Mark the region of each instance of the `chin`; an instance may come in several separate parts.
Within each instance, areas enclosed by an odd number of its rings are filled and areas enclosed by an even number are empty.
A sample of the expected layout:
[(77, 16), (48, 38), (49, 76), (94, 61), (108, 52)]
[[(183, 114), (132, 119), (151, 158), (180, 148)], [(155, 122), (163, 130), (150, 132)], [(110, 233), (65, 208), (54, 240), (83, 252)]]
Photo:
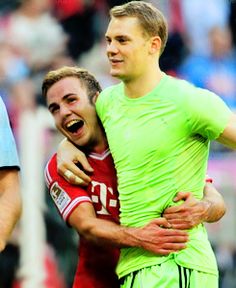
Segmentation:
[(112, 77), (122, 80), (126, 77), (122, 76), (124, 75), (116, 71), (113, 71), (110, 73)]
[(115, 69), (110, 68), (112, 69), (110, 69), (110, 74), (115, 77), (118, 77), (120, 75), (120, 71), (119, 71)]

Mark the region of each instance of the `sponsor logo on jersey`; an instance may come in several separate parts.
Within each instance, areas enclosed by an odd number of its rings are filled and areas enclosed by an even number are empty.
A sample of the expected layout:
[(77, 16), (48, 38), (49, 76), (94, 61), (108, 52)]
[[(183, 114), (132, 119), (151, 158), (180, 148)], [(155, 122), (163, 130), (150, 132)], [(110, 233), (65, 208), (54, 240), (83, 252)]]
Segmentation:
[[(91, 184), (92, 185), (91, 192), (91, 198), (93, 203), (99, 203), (101, 204), (101, 208), (100, 210), (96, 210), (96, 213), (102, 215), (110, 215), (111, 213), (109, 211), (111, 207), (117, 207), (118, 202), (115, 198), (114, 200), (114, 193), (112, 188), (107, 186), (105, 183), (98, 182), (96, 181), (92, 181)], [(97, 188), (98, 189), (99, 193), (98, 195), (95, 195), (96, 191)]]
[(56, 182), (51, 186), (50, 193), (50, 194), (54, 202), (61, 213), (63, 212), (63, 211), (67, 206), (70, 203), (71, 199), (67, 193), (61, 188), (57, 182)]

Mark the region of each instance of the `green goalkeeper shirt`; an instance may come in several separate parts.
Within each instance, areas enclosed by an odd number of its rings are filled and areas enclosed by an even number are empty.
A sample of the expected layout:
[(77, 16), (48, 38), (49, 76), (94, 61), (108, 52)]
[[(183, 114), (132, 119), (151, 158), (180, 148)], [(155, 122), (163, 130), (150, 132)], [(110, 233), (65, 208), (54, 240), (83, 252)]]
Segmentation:
[[(140, 98), (128, 98), (124, 93), (124, 87), (123, 83), (105, 89), (100, 95), (96, 103), (96, 109), (105, 129), (110, 149), (113, 156), (118, 176), (118, 185), (120, 205), (120, 220), (122, 225), (139, 227), (144, 225), (154, 218), (158, 218), (167, 207), (175, 205), (172, 200), (178, 191), (191, 191), (197, 199), (202, 199), (209, 151), (209, 141), (218, 138), (225, 128), (232, 113), (219, 97), (207, 90), (197, 88), (185, 81), (163, 74), (161, 81), (151, 92)], [(177, 263), (188, 268), (199, 270), (204, 272), (216, 274), (217, 270), (216, 262), (204, 225), (201, 224), (189, 231), (190, 239), (186, 249), (180, 251), (167, 256), (158, 256), (139, 248), (123, 248), (117, 268), (118, 276), (122, 277), (133, 271), (149, 266), (161, 263), (170, 257), (175, 259)]]

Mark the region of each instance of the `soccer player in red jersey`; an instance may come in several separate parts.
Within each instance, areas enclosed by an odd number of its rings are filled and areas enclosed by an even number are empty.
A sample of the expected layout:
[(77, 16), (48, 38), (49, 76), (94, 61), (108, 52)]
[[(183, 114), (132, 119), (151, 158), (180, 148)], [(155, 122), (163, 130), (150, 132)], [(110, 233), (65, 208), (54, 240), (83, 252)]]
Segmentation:
[[(77, 230), (80, 236), (79, 259), (77, 270), (75, 276), (73, 288), (114, 288), (119, 287), (119, 282), (115, 272), (115, 268), (119, 255), (119, 247), (130, 246), (137, 246), (158, 254), (165, 255), (185, 248), (188, 237), (185, 231), (171, 228), (181, 224), (182, 230), (204, 221), (214, 221), (219, 219), (224, 213), (225, 208), (220, 196), (216, 196), (216, 191), (213, 191), (215, 201), (211, 206), (209, 200), (198, 201), (189, 195), (183, 195), (179, 198), (187, 199), (183, 205), (186, 214), (188, 202), (192, 202), (189, 208), (192, 216), (196, 216), (193, 222), (188, 222), (185, 214), (186, 221), (176, 219), (176, 211), (170, 211), (165, 213), (171, 215), (170, 223), (164, 218), (159, 218), (152, 221), (145, 226), (139, 228), (123, 227), (119, 225), (119, 208), (116, 173), (105, 135), (104, 131), (97, 117), (94, 104), (96, 98), (101, 91), (101, 87), (94, 77), (86, 70), (74, 67), (65, 67), (50, 72), (45, 76), (42, 87), (42, 91), (47, 103), (48, 108), (54, 119), (57, 129), (88, 156), (89, 164), (95, 169), (91, 175), (91, 181), (88, 187), (81, 187), (70, 184), (58, 174), (56, 153), (50, 160), (45, 170), (45, 178), (52, 198), (62, 218), (71, 226)], [(214, 189), (208, 187), (206, 191)], [(213, 213), (216, 209), (218, 213)]]

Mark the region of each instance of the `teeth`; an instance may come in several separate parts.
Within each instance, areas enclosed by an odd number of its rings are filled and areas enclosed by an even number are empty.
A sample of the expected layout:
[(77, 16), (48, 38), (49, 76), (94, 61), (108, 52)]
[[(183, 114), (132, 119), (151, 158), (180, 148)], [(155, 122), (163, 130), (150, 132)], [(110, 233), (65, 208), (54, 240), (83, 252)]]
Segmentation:
[(68, 128), (69, 128), (73, 125), (79, 122), (79, 120), (73, 120), (69, 122), (66, 126)]

